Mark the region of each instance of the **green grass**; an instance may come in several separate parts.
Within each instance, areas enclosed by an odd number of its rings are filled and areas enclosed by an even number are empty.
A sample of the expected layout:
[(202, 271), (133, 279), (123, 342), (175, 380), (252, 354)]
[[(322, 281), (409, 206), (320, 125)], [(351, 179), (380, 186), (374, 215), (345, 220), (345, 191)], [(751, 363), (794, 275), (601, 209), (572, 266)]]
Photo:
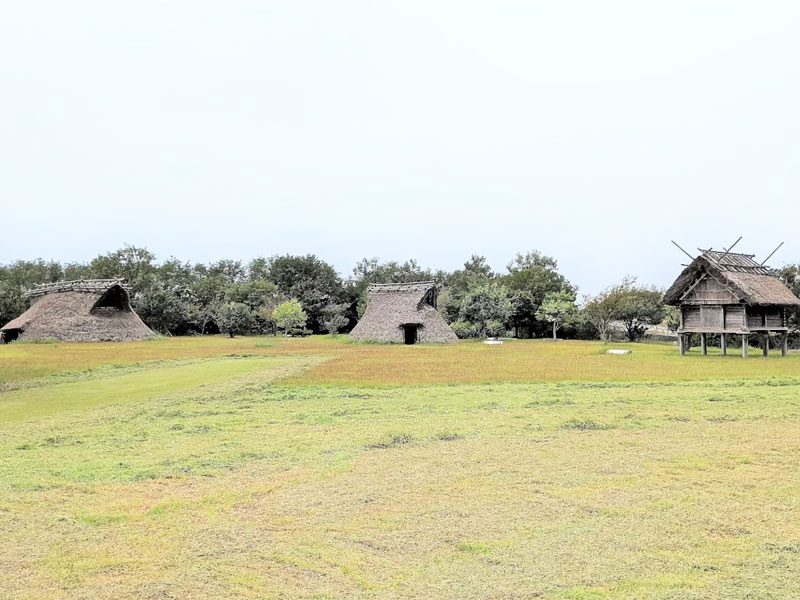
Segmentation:
[[(402, 383), (394, 373), (381, 384), (369, 373), (363, 382), (335, 383), (326, 378), (331, 366), (365, 347), (333, 340), (234, 340), (235, 352), (218, 338), (195, 340), (196, 346), (165, 340), (171, 350), (155, 357), (140, 344), (114, 346), (91, 364), (92, 346), (36, 345), (36, 349), (76, 351), (82, 356), (53, 358), (67, 369), (47, 372), (32, 360), (19, 362), (0, 397), (0, 598), (498, 598), (623, 599), (800, 598), (800, 369), (795, 357), (753, 361), (765, 376), (723, 376), (714, 364), (737, 359), (686, 357), (681, 376), (707, 365), (708, 378), (635, 380), (580, 378), (588, 356), (602, 358), (599, 345), (578, 343), (572, 381), (565, 378), (561, 344), (506, 344), (504, 352), (518, 352), (510, 369), (517, 374), (529, 356), (552, 362), (553, 381)], [(462, 362), (487, 347), (470, 344), (443, 349), (415, 348), (428, 360), (446, 357)], [(658, 374), (675, 348), (637, 345), (634, 350)], [(370, 361), (400, 355), (414, 373), (419, 358), (393, 347), (368, 346)], [(489, 370), (503, 369), (493, 356)]]

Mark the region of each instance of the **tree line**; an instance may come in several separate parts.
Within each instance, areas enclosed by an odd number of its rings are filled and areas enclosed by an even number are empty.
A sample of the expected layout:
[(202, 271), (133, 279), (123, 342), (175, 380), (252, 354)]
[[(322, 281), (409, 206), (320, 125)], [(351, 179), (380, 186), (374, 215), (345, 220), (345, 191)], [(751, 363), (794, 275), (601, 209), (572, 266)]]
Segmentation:
[[(20, 261), (0, 266), (0, 322), (6, 323), (27, 309), (25, 291), (40, 283), (93, 278), (118, 278), (124, 280), (130, 290), (133, 307), (149, 327), (168, 336), (211, 333), (248, 334), (285, 332), (299, 334), (349, 331), (366, 309), (366, 290), (370, 284), (435, 280), (440, 288), (438, 310), (461, 338), (494, 336), (539, 337), (552, 336), (608, 339), (614, 331), (622, 331), (630, 341), (641, 339), (648, 328), (663, 322), (676, 330), (678, 322), (676, 310), (663, 304), (663, 290), (640, 284), (630, 277), (595, 296), (578, 298), (578, 288), (560, 274), (556, 260), (537, 251), (516, 254), (501, 274), (493, 271), (483, 256), (473, 255), (461, 268), (451, 272), (423, 268), (415, 260), (383, 262), (366, 258), (357, 263), (348, 278), (342, 278), (332, 266), (314, 255), (260, 257), (247, 262), (225, 259), (209, 264), (197, 264), (173, 258), (161, 262), (147, 249), (129, 245), (85, 263), (62, 264), (54, 261)], [(796, 293), (800, 292), (800, 274), (795, 266), (786, 268), (778, 274)]]

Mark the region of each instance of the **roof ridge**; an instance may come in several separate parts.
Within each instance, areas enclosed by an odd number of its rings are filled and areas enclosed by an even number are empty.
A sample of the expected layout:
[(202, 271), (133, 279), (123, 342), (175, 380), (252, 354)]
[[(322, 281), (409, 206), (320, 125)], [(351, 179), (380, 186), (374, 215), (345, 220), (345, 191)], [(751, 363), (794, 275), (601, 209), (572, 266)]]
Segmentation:
[(41, 284), (37, 284), (33, 289), (29, 290), (26, 294), (29, 298), (41, 296), (53, 293), (59, 293), (72, 291), (77, 292), (101, 292), (106, 290), (114, 285), (118, 285), (126, 289), (128, 289), (121, 278), (110, 278), (108, 279), (85, 279), (62, 281)]
[(368, 290), (392, 290), (397, 291), (407, 289), (430, 288), (436, 286), (436, 282), (432, 280), (430, 281), (409, 282), (403, 283), (377, 283), (368, 285)]

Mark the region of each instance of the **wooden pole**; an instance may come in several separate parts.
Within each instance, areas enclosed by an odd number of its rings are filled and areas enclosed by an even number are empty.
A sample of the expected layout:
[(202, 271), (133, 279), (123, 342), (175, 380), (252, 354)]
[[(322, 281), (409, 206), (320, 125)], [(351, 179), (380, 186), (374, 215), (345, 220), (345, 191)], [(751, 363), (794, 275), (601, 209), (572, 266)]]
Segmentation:
[(721, 342), (720, 340), (721, 348), (721, 352), (723, 356), (727, 356), (727, 336), (724, 332), (721, 335)]
[(770, 356), (769, 355), (769, 332), (768, 332), (763, 335), (763, 355), (766, 357)]
[(701, 333), (701, 348), (702, 354), (703, 356), (707, 356), (707, 334), (705, 333)]
[(679, 334), (679, 345), (680, 355), (683, 356), (686, 354), (686, 338), (685, 334)]
[(746, 334), (741, 335), (742, 341), (742, 355), (743, 359), (748, 357), (749, 342), (748, 338), (750, 337)]
[(788, 332), (783, 334), (781, 342), (781, 353), (782, 357), (786, 357), (788, 354)]

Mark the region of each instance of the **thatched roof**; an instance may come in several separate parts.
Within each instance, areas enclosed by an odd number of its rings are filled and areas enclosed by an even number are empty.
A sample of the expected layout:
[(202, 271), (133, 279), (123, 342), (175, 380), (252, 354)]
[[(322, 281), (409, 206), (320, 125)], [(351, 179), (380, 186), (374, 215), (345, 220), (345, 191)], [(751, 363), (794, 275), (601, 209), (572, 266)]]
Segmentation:
[(368, 287), (366, 312), (351, 333), (350, 337), (355, 340), (365, 340), (404, 343), (404, 325), (419, 325), (418, 334), (418, 341), (422, 343), (431, 342), (457, 342), (457, 336), (441, 316), (436, 309), (437, 288), (433, 281), (424, 282), (381, 284), (375, 284)]
[(27, 293), (32, 303), (26, 312), (0, 328), (7, 339), (15, 337), (24, 340), (54, 339), (61, 341), (131, 341), (151, 338), (154, 334), (131, 309), (129, 293), (121, 281), (112, 279), (71, 281), (40, 285)]
[(705, 251), (692, 262), (681, 274), (665, 294), (665, 303), (675, 305), (680, 304), (683, 295), (699, 278), (707, 274), (722, 284), (743, 303), (750, 305), (800, 305), (800, 300), (777, 278), (772, 275), (769, 269), (755, 261), (753, 255), (712, 251)]

